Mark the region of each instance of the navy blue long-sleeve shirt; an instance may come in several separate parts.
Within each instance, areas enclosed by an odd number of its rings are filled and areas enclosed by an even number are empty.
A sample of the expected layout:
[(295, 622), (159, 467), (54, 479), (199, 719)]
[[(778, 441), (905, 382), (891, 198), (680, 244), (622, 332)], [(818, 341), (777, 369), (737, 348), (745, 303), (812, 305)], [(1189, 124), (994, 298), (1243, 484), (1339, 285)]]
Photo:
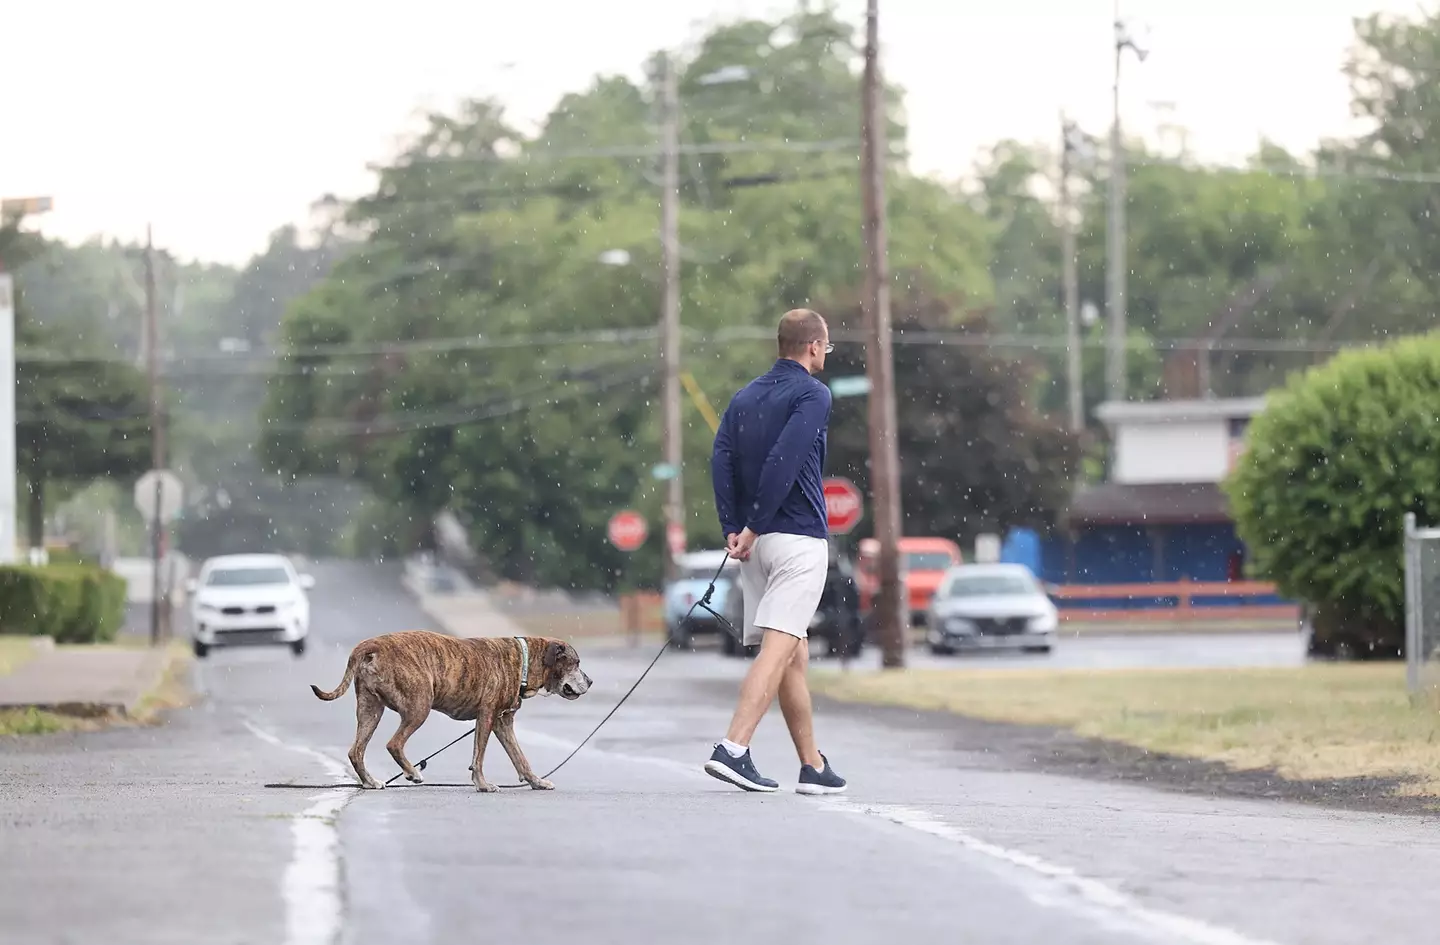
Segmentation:
[(749, 528), (758, 535), (774, 531), (828, 539), (828, 530), (822, 486), (822, 473), (827, 447), (827, 427), (831, 409), (831, 391), (797, 362), (781, 358), (765, 373), (748, 384), (733, 396), (719, 424), (712, 451), (711, 470), (718, 517), (724, 536)]

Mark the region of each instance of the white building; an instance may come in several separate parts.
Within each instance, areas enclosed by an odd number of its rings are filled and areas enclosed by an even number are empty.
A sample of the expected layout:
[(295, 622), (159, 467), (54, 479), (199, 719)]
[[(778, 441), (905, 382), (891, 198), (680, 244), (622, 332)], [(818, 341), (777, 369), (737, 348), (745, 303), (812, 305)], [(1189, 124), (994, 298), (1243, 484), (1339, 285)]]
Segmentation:
[(1047, 580), (1093, 584), (1180, 581), (1238, 581), (1243, 567), (1244, 549), (1237, 536), (1221, 486), (1243, 448), (1245, 431), (1252, 417), (1263, 408), (1264, 398), (1140, 402), (1108, 402), (1097, 407), (1096, 415), (1109, 429), (1113, 446), (1107, 481), (1078, 489), (1064, 518), (1065, 536), (1046, 556)]
[(1244, 434), (1252, 417), (1264, 407), (1264, 398), (1134, 402), (1107, 402), (1096, 407), (1096, 416), (1110, 429), (1113, 451), (1109, 482), (1125, 485), (1171, 483), (1219, 483), (1229, 474), (1243, 447)]

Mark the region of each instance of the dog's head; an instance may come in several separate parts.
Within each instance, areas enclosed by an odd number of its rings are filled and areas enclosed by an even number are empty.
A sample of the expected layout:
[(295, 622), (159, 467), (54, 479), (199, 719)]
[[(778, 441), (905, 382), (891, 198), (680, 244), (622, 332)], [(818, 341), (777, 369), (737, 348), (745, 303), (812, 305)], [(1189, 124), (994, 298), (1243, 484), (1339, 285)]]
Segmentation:
[(578, 652), (569, 643), (553, 639), (547, 641), (543, 652), (542, 663), (545, 669), (544, 681), (541, 687), (548, 693), (561, 695), (565, 699), (573, 700), (587, 692), (593, 682), (581, 668)]

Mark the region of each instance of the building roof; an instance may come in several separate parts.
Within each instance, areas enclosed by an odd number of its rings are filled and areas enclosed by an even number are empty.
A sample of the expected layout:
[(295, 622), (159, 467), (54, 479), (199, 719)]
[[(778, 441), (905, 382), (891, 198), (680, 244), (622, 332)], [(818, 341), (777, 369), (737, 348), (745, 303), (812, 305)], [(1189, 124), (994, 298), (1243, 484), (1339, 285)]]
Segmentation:
[(1095, 416), (1106, 424), (1125, 423), (1162, 423), (1214, 419), (1247, 418), (1258, 414), (1264, 408), (1265, 398), (1220, 398), (1189, 400), (1167, 400), (1142, 402), (1110, 401), (1099, 404), (1095, 409)]
[(1068, 525), (1175, 524), (1227, 523), (1231, 521), (1226, 498), (1217, 483), (1150, 483), (1134, 484), (1107, 483), (1081, 488), (1075, 495), (1065, 516)]

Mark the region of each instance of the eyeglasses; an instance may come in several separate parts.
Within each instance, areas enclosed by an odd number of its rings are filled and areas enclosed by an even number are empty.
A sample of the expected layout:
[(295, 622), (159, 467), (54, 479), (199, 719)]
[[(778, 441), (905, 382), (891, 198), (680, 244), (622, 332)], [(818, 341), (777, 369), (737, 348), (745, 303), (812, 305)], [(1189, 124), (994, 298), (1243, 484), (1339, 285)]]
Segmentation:
[[(833, 343), (825, 342), (825, 353), (833, 353), (834, 347)], [(821, 343), (819, 339), (817, 339), (811, 343)]]

